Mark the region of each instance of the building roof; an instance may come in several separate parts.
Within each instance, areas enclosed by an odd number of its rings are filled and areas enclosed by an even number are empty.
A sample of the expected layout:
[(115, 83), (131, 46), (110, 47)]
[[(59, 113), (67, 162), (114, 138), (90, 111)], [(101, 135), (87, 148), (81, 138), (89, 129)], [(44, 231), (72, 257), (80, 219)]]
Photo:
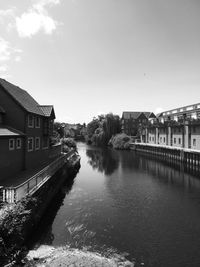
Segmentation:
[(22, 132), (12, 128), (4, 125), (5, 126), (0, 126), (0, 137), (6, 136), (10, 137), (8, 136), (14, 136), (12, 137), (17, 136), (22, 136), (25, 134), (23, 133)]
[(3, 79), (0, 79), (0, 84), (9, 95), (22, 107), (27, 111), (31, 113), (32, 113), (44, 116), (44, 114), (42, 110), (40, 109), (39, 105), (35, 100), (29, 93), (22, 89), (10, 83)]
[(5, 111), (0, 105), (0, 113), (5, 113)]
[(46, 117), (50, 117), (52, 115), (55, 119), (55, 114), (54, 110), (53, 105), (41, 105), (43, 106), (39, 106), (42, 111)]
[(154, 115), (153, 118), (155, 115), (151, 112), (130, 112), (126, 111), (124, 112), (123, 112), (122, 116), (124, 119), (128, 119), (133, 118), (131, 119), (136, 119), (142, 114), (144, 114), (148, 119), (151, 115), (152, 114)]

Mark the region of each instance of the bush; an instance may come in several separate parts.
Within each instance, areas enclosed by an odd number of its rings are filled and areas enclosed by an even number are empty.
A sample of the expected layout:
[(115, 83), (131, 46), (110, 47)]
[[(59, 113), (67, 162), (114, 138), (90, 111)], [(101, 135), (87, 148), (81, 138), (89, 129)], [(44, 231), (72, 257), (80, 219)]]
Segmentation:
[(130, 137), (123, 133), (122, 134), (118, 134), (114, 136), (110, 139), (109, 144), (111, 146), (115, 149), (130, 149), (131, 138)]
[(67, 153), (68, 152), (69, 152), (71, 148), (76, 149), (77, 149), (76, 142), (71, 138), (63, 138), (62, 141), (63, 148), (63, 152)]

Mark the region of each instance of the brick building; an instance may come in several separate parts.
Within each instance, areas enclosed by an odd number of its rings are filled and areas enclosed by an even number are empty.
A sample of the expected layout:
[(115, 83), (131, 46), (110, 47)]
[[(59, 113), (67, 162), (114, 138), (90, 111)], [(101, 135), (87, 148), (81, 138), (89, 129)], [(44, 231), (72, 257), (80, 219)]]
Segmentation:
[(150, 112), (131, 112), (125, 111), (127, 112), (123, 112), (121, 122), (122, 120), (122, 132), (130, 136), (138, 136), (139, 134), (139, 129), (141, 125), (145, 125), (146, 124), (153, 119), (157, 118), (156, 117), (154, 113)]
[(0, 180), (16, 174), (23, 170), (32, 169), (38, 167), (43, 164), (48, 162), (51, 158), (55, 156), (54, 150), (50, 143), (50, 139), (53, 133), (53, 124), (55, 117), (54, 109), (53, 106), (40, 106), (28, 92), (10, 83), (3, 79), (0, 79)]

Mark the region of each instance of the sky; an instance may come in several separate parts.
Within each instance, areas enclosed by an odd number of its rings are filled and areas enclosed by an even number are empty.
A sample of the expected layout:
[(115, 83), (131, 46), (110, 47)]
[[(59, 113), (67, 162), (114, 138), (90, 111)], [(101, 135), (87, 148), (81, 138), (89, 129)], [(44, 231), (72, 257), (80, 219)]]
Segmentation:
[(112, 112), (121, 116), (123, 111), (148, 111), (157, 112), (200, 102), (200, 0), (28, 0), (0, 0), (0, 77), (26, 90), (42, 105), (54, 104), (57, 121), (72, 123), (88, 123), (95, 116)]

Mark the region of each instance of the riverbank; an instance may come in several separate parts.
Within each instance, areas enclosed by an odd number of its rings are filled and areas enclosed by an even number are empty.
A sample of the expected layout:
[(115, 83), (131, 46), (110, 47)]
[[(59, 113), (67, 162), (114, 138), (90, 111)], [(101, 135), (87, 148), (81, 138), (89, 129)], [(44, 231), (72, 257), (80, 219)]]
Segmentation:
[(134, 264), (119, 257), (112, 258), (108, 258), (104, 257), (97, 253), (94, 253), (82, 250), (75, 249), (71, 249), (67, 247), (62, 247), (56, 248), (49, 246), (43, 245), (37, 249), (29, 252), (26, 258), (26, 262), (25, 267), (33, 267), (31, 266), (39, 267), (43, 266), (48, 267), (48, 266), (55, 267), (78, 266), (97, 267), (134, 267)]
[(45, 211), (56, 194), (62, 186), (66, 180), (73, 179), (78, 171), (80, 167), (80, 159), (79, 155), (75, 153), (72, 159), (66, 163), (64, 167), (62, 168), (45, 184), (32, 196), (26, 196), (21, 200), (16, 203), (4, 205), (4, 206), (0, 211), (0, 259), (1, 267), (9, 263), (11, 266), (19, 262), (25, 256), (26, 252), (25, 242), (29, 237), (41, 219)]

